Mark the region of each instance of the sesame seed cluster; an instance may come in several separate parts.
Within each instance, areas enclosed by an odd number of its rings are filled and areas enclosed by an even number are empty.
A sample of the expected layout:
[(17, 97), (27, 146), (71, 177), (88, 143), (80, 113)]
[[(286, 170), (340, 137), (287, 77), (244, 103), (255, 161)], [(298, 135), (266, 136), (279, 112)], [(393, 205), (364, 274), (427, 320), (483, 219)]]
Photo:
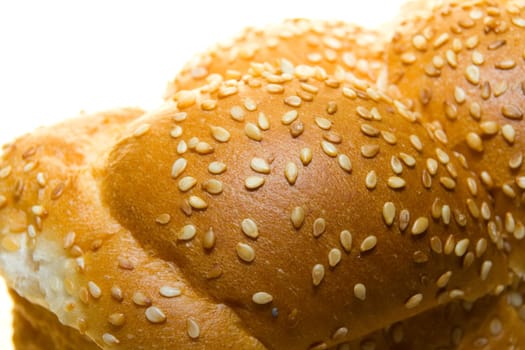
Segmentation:
[[(229, 43), (217, 45), (188, 64), (171, 83), (162, 106), (153, 111), (121, 110), (91, 115), (25, 136), (4, 147), (0, 171), (0, 265), (11, 288), (30, 302), (43, 306), (103, 349), (415, 349), (517, 349), (525, 347), (525, 241), (525, 189), (523, 121), (525, 92), (521, 76), (525, 68), (525, 4), (519, 1), (446, 1), (413, 18), (408, 13), (391, 34), (372, 32), (346, 23), (293, 20), (263, 29), (249, 28)], [(25, 262), (33, 266), (18, 270), (11, 266)]]

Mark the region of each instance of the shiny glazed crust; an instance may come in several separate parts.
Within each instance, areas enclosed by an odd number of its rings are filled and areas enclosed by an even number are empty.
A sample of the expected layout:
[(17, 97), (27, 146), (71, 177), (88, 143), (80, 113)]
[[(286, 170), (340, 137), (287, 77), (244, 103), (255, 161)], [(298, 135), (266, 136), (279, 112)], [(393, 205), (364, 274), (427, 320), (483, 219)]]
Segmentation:
[[(103, 349), (352, 349), (525, 348), (522, 274), (525, 270), (522, 174), (497, 170), (489, 183), (480, 168), (486, 159), (471, 155), (475, 136), (468, 136), (469, 149), (457, 146), (466, 136), (455, 128), (448, 129), (450, 120), (437, 118), (400, 86), (410, 75), (408, 62), (395, 63), (389, 55), (388, 79), (400, 82), (383, 93), (370, 78), (358, 79), (356, 71), (298, 60), (288, 41), (277, 41), (281, 61), (254, 64), (250, 59), (268, 60), (274, 47), (268, 33), (250, 29), (238, 45), (262, 45), (233, 66), (239, 72), (225, 71), (224, 58), (237, 52), (237, 45), (222, 48), (206, 62), (216, 69), (197, 90), (183, 90), (183, 80), (191, 87), (199, 81), (184, 69), (164, 105), (146, 113), (137, 109), (115, 110), (82, 117), (23, 136), (5, 148), (0, 167), (0, 268), (10, 287), (35, 306), (23, 305), (17, 323), (22, 325), (40, 312), (37, 304), (57, 315), (61, 323), (82, 333)], [(285, 23), (320, 40), (324, 32), (303, 19)], [(500, 157), (489, 158), (493, 169), (508, 166), (507, 151), (520, 143), (516, 140)], [(404, 36), (396, 35), (388, 50), (400, 53)], [(409, 31), (428, 20), (424, 16), (399, 29)], [(513, 196), (498, 180), (512, 181)], [(325, 38), (321, 47), (336, 43)]]

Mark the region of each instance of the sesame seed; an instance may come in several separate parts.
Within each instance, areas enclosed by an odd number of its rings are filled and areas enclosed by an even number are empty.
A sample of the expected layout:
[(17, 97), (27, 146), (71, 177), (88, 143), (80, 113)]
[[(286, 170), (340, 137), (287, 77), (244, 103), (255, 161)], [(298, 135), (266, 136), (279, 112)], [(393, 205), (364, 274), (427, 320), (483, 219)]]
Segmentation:
[(521, 189), (525, 189), (525, 176), (517, 176), (515, 179), (516, 185)]
[(468, 198), (466, 202), (467, 203), (467, 207), (472, 217), (477, 219), (480, 215), (480, 211), (476, 203), (473, 199), (469, 198)]
[(207, 202), (203, 199), (200, 197), (193, 195), (189, 197), (189, 203), (192, 208), (197, 209), (206, 209), (208, 206)]
[[(478, 67), (474, 65), (468, 65), (466, 69), (465, 74), (467, 79), (471, 84), (475, 85), (479, 84), (480, 80), (480, 71)], [(460, 103), (459, 100), (458, 103)]]
[[(472, 57), (471, 58), (473, 63), (477, 65), (482, 65), (484, 62), (484, 57), (482, 53), (476, 50), (475, 49), (472, 53)], [(471, 82), (476, 85), (479, 83), (479, 70), (478, 68), (477, 73), (474, 69), (470, 74), (471, 74), (475, 75), (472, 77), (476, 78), (477, 76), (477, 82)], [(469, 69), (467, 66), (467, 72), (466, 70), (467, 78), (470, 82), (469, 76)]]
[(391, 158), (390, 163), (392, 170), (395, 174), (401, 174), (403, 170), (403, 166), (401, 162), (397, 156), (393, 155)]
[(189, 190), (194, 187), (197, 182), (197, 180), (193, 177), (189, 176), (185, 176), (179, 180), (178, 187), (180, 191), (185, 192)]
[(443, 251), (443, 247), (442, 242), (440, 238), (436, 236), (432, 236), (430, 240), (430, 244), (432, 251), (433, 251), (438, 254), (441, 254)]
[(184, 140), (180, 140), (177, 146), (177, 153), (179, 154), (183, 154), (187, 151), (188, 147), (185, 141)]
[(219, 98), (222, 98), (230, 96), (236, 94), (238, 91), (237, 87), (233, 86), (221, 86), (218, 94)]
[(313, 236), (317, 238), (318, 237), (324, 233), (326, 229), (326, 223), (325, 219), (321, 218), (317, 218), (314, 222), (313, 227)]
[(504, 222), (505, 230), (509, 233), (513, 233), (515, 229), (516, 224), (513, 216), (512, 213), (508, 212), (505, 215), (505, 224)]
[(113, 335), (109, 333), (104, 333), (102, 337), (103, 341), (105, 344), (110, 346), (119, 344), (120, 342), (118, 338), (117, 338)]
[(216, 195), (222, 193), (223, 189), (223, 184), (221, 181), (214, 179), (209, 179), (202, 183), (202, 189), (211, 194)]
[(461, 257), (465, 255), (469, 246), (470, 242), (470, 240), (465, 238), (460, 240), (456, 243), (454, 251), (456, 255), (456, 256)]
[(281, 122), (285, 125), (289, 125), (294, 122), (297, 118), (298, 117), (298, 113), (297, 110), (293, 110), (286, 112), (281, 118)]
[(241, 227), (244, 234), (249, 237), (254, 239), (258, 237), (259, 233), (258, 228), (256, 224), (252, 219), (248, 218), (245, 218), (241, 223)]
[(116, 300), (117, 301), (121, 302), (123, 299), (123, 295), (122, 291), (119, 287), (113, 286), (110, 291), (111, 293), (112, 298)]
[(449, 163), (450, 159), (450, 158), (446, 152), (445, 152), (440, 148), (436, 148), (436, 154), (438, 159), (442, 164), (446, 164)]
[(278, 84), (268, 84), (266, 87), (267, 92), (274, 94), (284, 93), (284, 88), (282, 85)]
[(366, 252), (371, 250), (375, 248), (377, 244), (377, 237), (373, 235), (369, 235), (371, 236), (367, 236), (362, 242), (360, 246), (360, 251), (362, 252)]
[(483, 150), (483, 143), (481, 138), (478, 134), (473, 132), (469, 132), (466, 136), (466, 141), (468, 146), (473, 150), (478, 152), (482, 152)]
[(182, 127), (178, 125), (177, 125), (171, 130), (170, 135), (171, 137), (176, 138), (180, 137), (182, 135), (183, 131)]
[(352, 234), (347, 230), (342, 230), (340, 234), (340, 241), (341, 245), (343, 248), (347, 253), (351, 251), (352, 245)]
[(423, 295), (420, 293), (416, 294), (415, 294), (408, 299), (405, 303), (405, 307), (408, 309), (412, 309), (416, 307), (421, 303), (423, 299)]
[(401, 189), (405, 187), (406, 183), (406, 182), (403, 178), (395, 176), (392, 176), (388, 178), (387, 183), (390, 188), (395, 189)]
[(364, 145), (360, 147), (361, 152), (361, 155), (366, 158), (372, 158), (376, 156), (379, 152), (379, 145)]
[(147, 133), (150, 129), (150, 125), (148, 124), (143, 124), (138, 127), (137, 127), (133, 133), (133, 136), (138, 137), (139, 137)]
[(245, 98), (244, 101), (244, 107), (249, 111), (255, 111), (257, 109), (257, 105), (256, 104), (253, 100), (249, 98)]
[(383, 138), (388, 144), (393, 145), (397, 143), (397, 139), (396, 137), (393, 133), (385, 131), (381, 131), (381, 134)]
[(501, 186), (501, 188), (504, 194), (508, 197), (512, 199), (516, 197), (516, 193), (515, 191), (510, 184), (505, 184)]
[(466, 94), (463, 88), (456, 86), (454, 90), (454, 97), (457, 103), (460, 104), (464, 103), (466, 99)]
[(174, 287), (168, 286), (162, 286), (159, 291), (159, 294), (164, 297), (169, 298), (171, 298), (176, 297), (181, 295), (181, 293), (180, 289)]
[(448, 271), (444, 273), (437, 279), (436, 284), (436, 286), (441, 289), (441, 288), (445, 288), (449, 282), (452, 275), (452, 271)]
[(178, 239), (180, 240), (184, 240), (184, 241), (193, 239), (195, 236), (197, 231), (195, 226), (190, 224), (184, 226), (183, 227), (179, 232), (177, 236)]
[(519, 120), (523, 119), (523, 113), (518, 106), (510, 104), (506, 105), (504, 105), (501, 110), (503, 116), (509, 119), (515, 120)]
[(295, 96), (289, 96), (284, 99), (284, 103), (292, 107), (299, 107), (301, 104), (301, 98), (297, 96), (293, 95)]
[(354, 296), (359, 299), (364, 301), (366, 298), (366, 289), (365, 285), (361, 283), (358, 283), (354, 285)]
[(72, 231), (67, 233), (64, 239), (63, 249), (68, 249), (72, 247), (73, 246), (75, 242), (76, 236), (75, 232)]
[(399, 156), (404, 163), (409, 167), (414, 167), (416, 163), (416, 161), (414, 157), (406, 153), (400, 151)]
[(437, 37), (433, 44), (434, 48), (438, 48), (445, 44), (449, 39), (449, 34), (447, 33), (443, 33)]
[(450, 255), (455, 249), (455, 239), (453, 235), (449, 235), (446, 240), (444, 246), (444, 254), (446, 255)]
[(453, 120), (457, 119), (458, 112), (457, 110), (457, 106), (454, 104), (447, 101), (446, 101), (444, 105), (444, 110), (445, 114), (448, 119)]
[(513, 126), (509, 124), (506, 124), (501, 127), (502, 135), (507, 142), (511, 144), (512, 144), (515, 142), (516, 136), (516, 132)]
[(338, 153), (336, 146), (330, 142), (326, 141), (321, 141), (321, 146), (324, 153), (331, 157), (336, 157)]
[(464, 297), (465, 293), (465, 292), (459, 289), (454, 289), (449, 292), (449, 297), (452, 299), (459, 299)]
[(272, 302), (273, 300), (273, 296), (270, 294), (266, 292), (257, 292), (252, 295), (252, 300), (255, 304), (262, 305), (268, 304)]
[(143, 293), (141, 292), (135, 292), (132, 297), (132, 300), (136, 305), (141, 306), (150, 306), (152, 302), (150, 298)]
[(508, 87), (508, 85), (506, 81), (499, 81), (501, 82), (496, 82), (493, 86), (493, 92), (495, 97), (501, 96), (502, 95), (507, 91)]
[(447, 50), (445, 54), (446, 60), (447, 58), (447, 62), (452, 68), (456, 68), (457, 66), (457, 61), (456, 54), (451, 50)]
[(19, 250), (21, 246), (20, 245), (20, 241), (19, 243), (18, 239), (13, 236), (4, 236), (1, 242), (1, 246), (6, 250), (10, 252), (14, 252)]
[(265, 130), (263, 131), (269, 130), (270, 126), (270, 123), (268, 117), (262, 112), (261, 111), (258, 115), (257, 124), (261, 130)]
[(229, 132), (224, 128), (217, 126), (211, 126), (211, 131), (213, 138), (219, 142), (226, 142), (230, 140), (231, 136)]
[(302, 148), (300, 152), (300, 159), (303, 165), (306, 166), (310, 163), (313, 157), (312, 150), (309, 148)]
[(44, 207), (40, 205), (35, 205), (31, 207), (31, 209), (32, 213), (37, 216), (41, 216), (46, 212)]
[(409, 136), (409, 139), (414, 148), (418, 151), (422, 151), (423, 147), (423, 145), (420, 139), (417, 135), (413, 135), (413, 134)]
[(331, 128), (332, 124), (332, 123), (329, 119), (321, 117), (316, 117), (315, 120), (316, 125), (320, 128), (324, 130), (328, 130)]
[(288, 162), (285, 167), (285, 169), (284, 173), (286, 178), (290, 185), (294, 185), (297, 179), (298, 175), (298, 169), (295, 163), (291, 162)]
[(513, 235), (517, 240), (521, 240), (525, 238), (525, 227), (520, 221), (516, 226), (515, 231), (514, 229)]
[(269, 174), (270, 172), (270, 166), (266, 160), (262, 158), (255, 157), (251, 159), (250, 165), (251, 169), (257, 172), (265, 174)]
[(197, 322), (194, 320), (190, 318), (188, 318), (187, 321), (187, 332), (188, 336), (192, 339), (196, 339), (199, 338), (200, 334), (200, 328)]
[(425, 233), (429, 226), (429, 221), (427, 217), (420, 217), (415, 220), (411, 230), (412, 235), (419, 235)]
[(226, 171), (226, 166), (224, 163), (217, 161), (213, 161), (215, 162), (211, 162), (208, 167), (208, 171), (212, 174), (217, 175), (222, 173)]
[(507, 70), (512, 69), (516, 66), (516, 62), (514, 60), (510, 59), (507, 59), (496, 63), (495, 66), (495, 68), (502, 70)]
[(255, 258), (255, 251), (250, 245), (243, 243), (238, 243), (236, 247), (236, 250), (238, 255), (240, 259), (246, 262), (252, 262)]
[(176, 178), (182, 174), (182, 173), (186, 168), (187, 164), (187, 160), (184, 158), (178, 158), (173, 164), (171, 172), (171, 176), (174, 178)]
[(245, 133), (247, 137), (255, 141), (261, 141), (262, 139), (262, 133), (258, 126), (254, 123), (248, 122), (245, 126)]
[(427, 49), (427, 41), (425, 37), (423, 35), (419, 34), (417, 35), (415, 35), (412, 39), (412, 43), (413, 45), (417, 50), (424, 51)]
[(108, 316), (108, 321), (111, 325), (119, 327), (123, 325), (124, 325), (126, 319), (124, 314), (122, 313), (114, 313)]
[(291, 220), (294, 227), (294, 228), (299, 229), (302, 225), (304, 223), (305, 215), (305, 211), (303, 207), (298, 206), (293, 209), (291, 215)]
[(367, 136), (374, 137), (378, 136), (380, 133), (380, 131), (376, 128), (371, 125), (367, 124), (362, 124), (360, 128), (364, 135), (365, 134)]
[(183, 109), (191, 106), (195, 104), (196, 100), (196, 94), (194, 91), (182, 90), (177, 93), (175, 97), (177, 102), (177, 107), (181, 109)]
[(167, 318), (163, 311), (158, 308), (159, 307), (153, 306), (151, 306), (146, 309), (145, 313), (147, 320), (151, 322), (152, 323), (161, 323), (165, 322)]
[(491, 218), (491, 210), (488, 204), (484, 201), (481, 206), (481, 215), (483, 219), (488, 220)]
[(483, 282), (484, 281), (487, 279), (491, 269), (492, 269), (493, 264), (492, 261), (488, 260), (485, 260), (482, 264), (480, 274), (480, 278)]
[(250, 190), (254, 190), (260, 188), (265, 183), (265, 179), (263, 177), (257, 176), (250, 176), (246, 178), (245, 183), (245, 187)]
[(340, 250), (336, 248), (332, 248), (334, 249), (331, 249), (328, 255), (329, 266), (331, 267), (335, 267), (341, 260), (342, 254)]
[(417, 56), (414, 53), (410, 52), (405, 52), (400, 56), (402, 63), (406, 64), (408, 65), (413, 63), (417, 60)]
[(210, 227), (204, 234), (202, 242), (203, 248), (208, 249), (208, 250), (213, 248), (215, 244), (216, 240), (216, 237), (214, 232), (212, 228)]
[(102, 294), (102, 292), (100, 288), (95, 282), (91, 281), (89, 281), (88, 284), (88, 290), (91, 296), (96, 299), (100, 298)]
[(245, 113), (241, 106), (233, 106), (230, 110), (230, 115), (232, 118), (233, 119), (240, 122), (244, 121), (244, 117)]
[(440, 182), (443, 187), (448, 190), (452, 190), (455, 188), (456, 184), (455, 180), (449, 177), (440, 177)]
[(325, 273), (325, 269), (323, 265), (321, 264), (316, 264), (312, 269), (312, 281), (314, 285), (314, 286), (318, 286), (322, 281), (324, 279)]
[(365, 184), (368, 189), (370, 189), (370, 190), (375, 188), (377, 184), (377, 176), (375, 171), (373, 170), (369, 172), (368, 172), (366, 177), (365, 180)]
[(387, 203), (384, 203), (382, 214), (383, 212), (383, 218), (385, 222), (388, 226), (392, 225), (393, 222), (396, 214), (396, 208), (393, 202), (385, 202)]
[(332, 339), (336, 340), (340, 339), (344, 339), (347, 336), (348, 332), (348, 328), (344, 327), (340, 327), (333, 333), (332, 338)]
[(470, 116), (476, 120), (480, 120), (481, 116), (481, 106), (479, 103), (475, 102), (471, 102), (469, 108), (469, 110)]

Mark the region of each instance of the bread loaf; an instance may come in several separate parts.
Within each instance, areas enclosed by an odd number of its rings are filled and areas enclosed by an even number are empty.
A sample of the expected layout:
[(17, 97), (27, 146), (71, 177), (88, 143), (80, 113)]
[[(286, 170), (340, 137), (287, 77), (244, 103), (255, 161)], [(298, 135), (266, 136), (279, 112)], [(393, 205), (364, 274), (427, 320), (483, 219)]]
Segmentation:
[[(509, 2), (486, 5), (477, 3), (440, 5), (431, 15), (405, 20), (389, 45), (387, 32), (378, 41), (385, 43), (388, 60), (382, 61), (382, 50), (360, 46), (358, 37), (367, 31), (342, 23), (289, 20), (276, 30), (249, 30), (232, 45), (212, 50), (188, 65), (174, 81), (161, 107), (150, 111), (127, 109), (84, 116), (21, 137), (5, 147), (0, 165), (0, 268), (11, 289), (21, 297), (16, 320), (33, 333), (36, 317), (59, 317), (49, 332), (65, 336), (41, 338), (50, 346), (66, 349), (74, 339), (90, 339), (85, 348), (122, 349), (472, 349), (525, 348), (523, 275), (525, 271), (522, 169), (508, 167), (509, 157), (523, 149), (517, 135), (512, 143), (506, 139), (502, 116), (489, 112), (511, 103), (522, 106), (522, 99), (515, 90), (494, 99), (480, 100), (481, 120), (460, 115), (451, 120), (439, 110), (454, 86), (460, 66), (443, 68), (441, 78), (421, 76), (417, 62), (407, 62), (411, 44), (426, 61), (437, 63), (430, 51), (460, 41), (465, 45), (474, 38), (436, 35), (428, 24), (437, 21), (442, 29), (468, 15), (475, 24), (480, 12), (493, 13), (496, 5), (514, 12)], [(483, 151), (473, 149), (473, 130), (483, 123), (495, 124), (501, 135), (483, 135)], [(364, 60), (363, 69), (345, 63), (345, 51)], [(326, 55), (313, 61), (309, 49), (312, 44)], [(427, 84), (432, 84), (432, 99), (419, 99)], [(509, 121), (519, 136), (521, 122), (516, 117)], [(24, 333), (17, 327), (17, 342), (24, 347)], [(522, 40), (511, 30), (505, 40)], [(420, 51), (420, 33), (429, 43)], [(474, 103), (465, 100), (458, 111)]]

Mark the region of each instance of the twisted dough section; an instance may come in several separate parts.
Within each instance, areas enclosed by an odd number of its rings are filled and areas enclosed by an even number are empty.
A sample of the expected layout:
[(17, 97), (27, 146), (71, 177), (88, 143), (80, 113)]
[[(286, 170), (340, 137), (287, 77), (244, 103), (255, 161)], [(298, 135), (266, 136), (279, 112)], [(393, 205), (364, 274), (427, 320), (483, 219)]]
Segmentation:
[[(282, 76), (280, 93), (272, 91), (271, 75), (250, 76), (238, 82), (226, 81), (208, 94), (191, 91), (180, 91), (175, 104), (171, 102), (136, 125), (141, 133), (127, 137), (115, 146), (109, 159), (102, 193), (113, 215), (149, 250), (177, 266), (195, 289), (232, 308), (240, 316), (250, 333), (270, 348), (301, 349), (323, 342), (328, 346), (360, 337), (453, 299), (474, 300), (508, 283), (506, 247), (513, 242), (503, 235), (489, 236), (487, 221), (496, 219), (490, 198), (461, 161), (434, 137), (431, 126), (422, 125), (414, 114), (361, 80), (345, 83), (323, 75), (312, 66), (310, 75)], [(342, 327), (349, 329), (342, 339), (330, 339), (333, 332)], [(296, 96), (303, 92), (312, 98), (302, 98)]]
[(380, 78), (384, 65), (383, 57), (386, 37), (375, 31), (342, 21), (328, 21), (297, 18), (260, 28), (248, 27), (227, 42), (217, 44), (192, 58), (169, 84), (165, 96), (167, 100), (172, 98), (178, 91), (196, 88), (205, 89), (206, 84), (220, 76), (226, 79), (238, 79), (248, 72), (252, 73), (258, 71), (264, 66), (291, 73), (294, 66), (305, 64), (322, 68), (330, 75), (340, 74), (350, 74), (373, 82)]
[[(199, 339), (198, 327), (208, 335), (197, 343), (202, 347), (239, 348), (263, 348), (259, 343), (244, 331), (238, 318), (229, 308), (195, 292), (180, 273), (178, 267), (144, 250), (129, 232), (110, 216), (108, 208), (101, 202), (99, 182), (104, 171), (104, 160), (110, 148), (123, 133), (127, 133), (129, 122), (140, 116), (142, 111), (130, 109), (102, 113), (82, 117), (51, 128), (43, 129), (19, 139), (5, 149), (2, 162), (2, 178), (0, 185), (3, 201), (0, 213), (2, 254), (0, 264), (8, 285), (20, 295), (33, 303), (41, 305), (55, 313), (63, 324), (74, 328), (87, 335), (102, 348), (147, 349), (165, 349), (175, 344), (181, 349), (192, 347), (194, 342), (188, 334)], [(233, 335), (231, 339), (224, 338), (224, 332)]]

